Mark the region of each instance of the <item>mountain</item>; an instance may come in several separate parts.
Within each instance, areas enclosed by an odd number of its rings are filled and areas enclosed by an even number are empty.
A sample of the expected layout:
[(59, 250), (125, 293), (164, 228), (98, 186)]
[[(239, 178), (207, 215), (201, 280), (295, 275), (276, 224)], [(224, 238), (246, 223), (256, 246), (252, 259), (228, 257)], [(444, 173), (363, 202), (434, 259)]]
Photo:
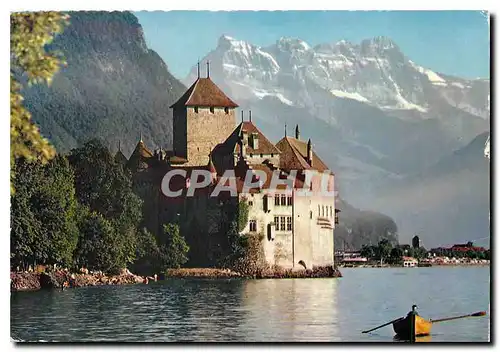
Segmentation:
[(334, 239), (335, 243), (335, 250), (360, 250), (363, 245), (376, 245), (382, 239), (387, 239), (393, 244), (397, 244), (399, 241), (398, 227), (394, 220), (390, 217), (384, 214), (377, 212), (357, 209), (341, 198), (336, 199), (336, 208), (341, 209), (341, 213), (339, 213), (339, 222), (336, 226)]
[[(282, 138), (285, 123), (290, 135), (296, 123), (300, 125), (301, 133), (305, 138), (311, 137), (314, 147), (336, 174), (341, 193), (356, 208), (377, 210), (393, 216), (400, 231), (402, 241), (408, 241), (415, 232), (423, 233), (427, 245), (469, 237), (473, 228), (484, 234), (484, 206), (489, 200), (484, 188), (473, 198), (466, 185), (485, 179), (486, 169), (467, 171), (475, 157), (480, 158), (476, 162), (484, 164), (488, 161), (474, 149), (474, 157), (467, 158), (460, 153), (473, 149), (468, 143), (482, 133), (489, 130), (489, 79), (465, 79), (430, 70), (409, 59), (389, 37), (377, 37), (365, 40), (358, 44), (343, 41), (312, 46), (297, 38), (281, 38), (272, 45), (261, 47), (223, 35), (214, 49), (202, 59), (210, 61), (210, 77), (245, 109), (251, 109), (253, 118), (272, 139)], [(438, 182), (445, 182), (449, 194), (441, 199), (435, 195), (440, 190)], [(195, 65), (183, 82), (188, 85), (196, 78), (197, 70)], [(428, 195), (419, 199), (411, 191)], [(446, 182), (447, 176), (454, 180), (451, 184)], [(414, 213), (418, 213), (418, 218), (411, 218)], [(440, 170), (442, 176), (433, 175)], [(431, 190), (431, 184), (439, 188)]]
[(400, 229), (408, 231), (400, 234), (400, 238), (408, 243), (411, 237), (418, 233), (425, 246), (430, 247), (443, 246), (480, 239), (479, 245), (488, 247), (490, 228), (489, 223), (490, 201), (490, 162), (484, 155), (485, 145), (489, 136), (487, 132), (479, 135), (467, 145), (442, 158), (435, 164), (418, 173), (407, 177), (386, 188), (380, 197), (373, 204), (374, 208), (397, 219)]
[[(202, 59), (210, 61), (210, 77), (245, 109), (251, 109), (254, 116), (272, 138), (281, 138), (285, 122), (292, 129), (298, 122), (304, 135), (312, 137), (313, 145), (337, 173), (341, 188), (356, 206), (366, 207), (375, 196), (379, 186), (431, 166), (447, 154), (463, 146), (474, 137), (489, 129), (489, 79), (468, 80), (434, 72), (411, 61), (390, 38), (377, 37), (355, 44), (344, 41), (322, 44), (313, 47), (301, 40), (293, 38), (281, 38), (268, 47), (261, 47), (223, 35), (218, 41), (216, 48)], [(183, 82), (190, 85), (198, 74), (195, 65)]]
[(148, 145), (166, 147), (170, 146), (172, 134), (172, 112), (169, 106), (187, 89), (170, 72), (158, 54), (146, 46), (143, 31), (136, 17), (128, 12), (91, 12), (71, 12), (70, 25), (54, 39), (50, 49), (58, 50), (64, 54), (67, 64), (55, 77), (50, 87), (40, 84), (27, 89), (24, 93), (26, 106), (32, 113), (34, 121), (39, 125), (43, 135), (49, 138), (60, 152), (66, 152), (89, 139), (96, 137), (101, 138), (115, 152), (119, 140), (125, 155), (131, 154), (142, 132), (143, 138)]

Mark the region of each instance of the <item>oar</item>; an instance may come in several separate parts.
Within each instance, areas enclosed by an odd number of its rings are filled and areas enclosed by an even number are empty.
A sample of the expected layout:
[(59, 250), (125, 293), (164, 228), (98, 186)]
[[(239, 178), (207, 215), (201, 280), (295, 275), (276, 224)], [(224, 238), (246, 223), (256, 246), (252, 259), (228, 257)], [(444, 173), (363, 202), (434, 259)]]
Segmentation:
[(487, 315), (485, 311), (481, 311), (475, 313), (464, 315), (453, 317), (438, 319), (432, 320), (431, 318), (430, 322), (434, 323), (452, 320), (469, 317), (474, 317)]
[(398, 318), (393, 320), (389, 322), (376, 327), (366, 331), (362, 331), (362, 333), (367, 333), (378, 329), (393, 323), (403, 319), (405, 318), (400, 317), (402, 318)]

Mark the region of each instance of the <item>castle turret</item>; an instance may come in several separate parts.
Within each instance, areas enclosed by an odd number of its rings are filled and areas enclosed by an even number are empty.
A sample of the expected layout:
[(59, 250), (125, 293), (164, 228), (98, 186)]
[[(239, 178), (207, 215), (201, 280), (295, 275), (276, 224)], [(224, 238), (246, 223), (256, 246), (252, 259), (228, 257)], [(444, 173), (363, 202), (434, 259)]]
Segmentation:
[(297, 123), (295, 131), (295, 137), (296, 139), (300, 139), (300, 135), (299, 126)]
[(118, 145), (118, 150), (114, 158), (115, 162), (122, 165), (126, 165), (128, 161), (124, 154), (122, 153), (121, 148), (121, 143), (119, 140)]
[(311, 139), (309, 139), (307, 145), (307, 161), (312, 168), (313, 165), (313, 157), (312, 146)]
[(209, 78), (207, 73), (207, 78), (198, 78), (179, 100), (170, 107), (173, 109), (173, 149), (176, 156), (187, 160), (186, 166), (202, 166), (207, 165), (211, 145), (218, 144), (224, 142), (234, 129), (236, 125), (236, 121), (235, 108), (239, 106), (225, 95), (219, 87)]

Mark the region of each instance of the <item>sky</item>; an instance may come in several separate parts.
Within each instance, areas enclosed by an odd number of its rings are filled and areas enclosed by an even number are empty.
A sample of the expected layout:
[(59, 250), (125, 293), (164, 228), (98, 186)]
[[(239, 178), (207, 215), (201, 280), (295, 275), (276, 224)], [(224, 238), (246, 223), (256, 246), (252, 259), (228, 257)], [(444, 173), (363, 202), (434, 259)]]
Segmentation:
[(188, 11), (177, 11), (163, 12), (135, 12), (143, 28), (148, 46), (159, 54), (165, 62), (173, 75), (180, 79), (184, 79), (196, 62), (217, 46), (218, 38), (224, 34), (262, 47), (272, 44), (281, 37), (295, 37), (305, 41), (312, 46), (323, 43), (336, 42), (344, 39), (353, 43), (359, 43), (363, 40), (377, 36), (387, 36), (397, 43), (403, 53), (416, 63), (434, 71), (466, 78), (488, 78), (490, 74), (490, 48), (489, 28), (486, 16), (478, 11), (270, 11), (236, 11), (232, 12)]

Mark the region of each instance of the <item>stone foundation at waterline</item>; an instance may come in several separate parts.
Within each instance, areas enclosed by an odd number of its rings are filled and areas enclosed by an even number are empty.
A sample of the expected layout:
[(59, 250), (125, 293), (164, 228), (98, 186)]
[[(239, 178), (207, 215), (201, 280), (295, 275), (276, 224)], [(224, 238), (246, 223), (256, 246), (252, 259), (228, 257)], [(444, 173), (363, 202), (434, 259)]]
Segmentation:
[(314, 267), (313, 269), (301, 270), (284, 269), (284, 268), (277, 267), (269, 269), (258, 270), (253, 274), (244, 274), (228, 269), (206, 268), (191, 268), (171, 269), (167, 270), (165, 274), (160, 278), (204, 278), (219, 279), (242, 278), (265, 279), (306, 278), (334, 278), (343, 277), (340, 271), (332, 266), (325, 266), (323, 267)]

